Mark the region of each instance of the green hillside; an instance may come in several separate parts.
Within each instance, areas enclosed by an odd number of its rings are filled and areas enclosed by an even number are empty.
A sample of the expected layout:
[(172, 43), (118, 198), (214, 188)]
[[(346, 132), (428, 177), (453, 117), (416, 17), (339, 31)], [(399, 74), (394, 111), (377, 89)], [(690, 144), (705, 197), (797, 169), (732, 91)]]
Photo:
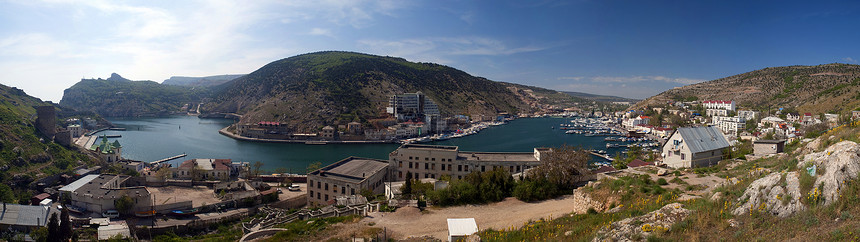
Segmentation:
[(96, 159), (52, 142), (44, 142), (34, 126), (35, 116), (35, 110), (32, 106), (53, 105), (30, 96), (17, 88), (0, 85), (0, 181), (4, 184), (0, 186), (0, 199), (9, 203), (14, 196), (8, 194), (6, 188), (10, 187), (25, 199), (30, 199), (26, 194), (31, 193), (27, 188), (30, 182), (39, 178), (67, 171), (81, 164), (88, 164), (96, 161)]
[(225, 84), (223, 91), (217, 94), (204, 110), (244, 114), (243, 121), (251, 122), (262, 121), (278, 121), (286, 123), (298, 131), (314, 131), (326, 125), (384, 117), (389, 96), (398, 93), (421, 91), (437, 103), (442, 114), (495, 115), (500, 112), (514, 113), (526, 113), (540, 109), (539, 104), (526, 101), (534, 98), (519, 92), (505, 84), (470, 75), (462, 71), (438, 64), (410, 62), (401, 58), (377, 56), (350, 52), (332, 52), (304, 54), (272, 62), (254, 72)]
[(635, 109), (651, 105), (661, 105), (672, 100), (734, 100), (739, 106), (759, 110), (774, 110), (778, 108), (795, 108), (800, 112), (809, 112), (814, 114), (826, 112), (843, 114), (860, 107), (860, 65), (842, 64), (837, 63), (813, 66), (792, 66), (767, 68), (706, 82), (686, 86), (669, 90), (640, 102), (631, 108)]
[(211, 94), (211, 88), (203, 87), (193, 87), (169, 85), (164, 85), (151, 81), (131, 81), (113, 73), (109, 79), (83, 79), (71, 87), (65, 90), (60, 104), (81, 111), (91, 111), (107, 117), (122, 117), (155, 116), (187, 112), (182, 107), (187, 104), (192, 108), (204, 98)]

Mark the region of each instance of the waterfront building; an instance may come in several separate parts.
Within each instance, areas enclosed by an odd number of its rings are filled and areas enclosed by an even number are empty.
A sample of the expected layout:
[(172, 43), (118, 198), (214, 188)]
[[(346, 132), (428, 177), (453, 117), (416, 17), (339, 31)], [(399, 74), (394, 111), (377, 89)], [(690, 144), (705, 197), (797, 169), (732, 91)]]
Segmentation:
[(436, 103), (419, 91), (415, 93), (408, 93), (392, 95), (389, 99), (389, 105), (386, 110), (388, 114), (392, 114), (398, 121), (413, 120), (413, 119), (422, 120), (428, 115), (440, 115), (440, 112)]
[(59, 189), (60, 194), (71, 201), (70, 205), (93, 212), (101, 213), (107, 210), (116, 210), (115, 202), (124, 196), (128, 196), (134, 201), (134, 205), (130, 212), (141, 211), (149, 211), (154, 204), (152, 204), (149, 191), (143, 186), (136, 185), (132, 186), (127, 186), (130, 181), (130, 176), (101, 174), (103, 175), (88, 175)]
[(511, 173), (517, 173), (536, 166), (540, 164), (541, 159), (552, 150), (548, 148), (535, 148), (533, 152), (461, 152), (457, 146), (405, 144), (389, 154), (389, 164), (391, 168), (393, 179), (398, 181), (405, 180), (407, 172), (411, 172), (414, 178), (439, 178), (443, 175), (447, 175), (452, 178), (461, 179), (473, 171), (486, 172), (498, 167), (507, 170)]
[(650, 116), (645, 116), (641, 115), (634, 118), (632, 118), (624, 120), (624, 121), (623, 125), (628, 128), (633, 128), (639, 125), (644, 124), (648, 124), (650, 120)]
[(357, 122), (351, 122), (347, 124), (347, 131), (351, 134), (361, 134), (362, 128), (362, 127), (361, 123)]
[(715, 127), (683, 127), (678, 129), (667, 141), (663, 148), (662, 154), (663, 158), (663, 163), (670, 167), (676, 168), (691, 167), (705, 167), (715, 165), (722, 159), (723, 149), (730, 147), (729, 143), (720, 131)]
[(337, 137), (336, 136), (335, 128), (331, 126), (326, 126), (322, 128), (322, 132), (320, 133), (320, 137), (325, 140), (333, 140)]
[(182, 162), (179, 167), (178, 167), (173, 170), (173, 177), (180, 179), (189, 179), (212, 180), (227, 180), (231, 175), (231, 166), (232, 164), (230, 159), (192, 159)]
[(388, 162), (383, 160), (354, 157), (350, 157), (312, 172), (307, 175), (308, 205), (313, 206), (326, 205), (333, 204), (336, 198), (342, 196), (347, 196), (359, 194), (365, 190), (372, 191), (373, 194), (379, 194), (384, 192), (384, 188), (383, 183), (388, 175)]
[(122, 147), (118, 141), (119, 140), (112, 142), (112, 143), (108, 141), (107, 136), (101, 136), (101, 142), (93, 145), (89, 149), (94, 151), (98, 153), (99, 157), (108, 162), (116, 162), (122, 160)]
[(67, 128), (72, 138), (76, 138), (81, 137), (84, 133), (84, 131), (80, 124), (74, 124), (72, 125), (68, 125)]

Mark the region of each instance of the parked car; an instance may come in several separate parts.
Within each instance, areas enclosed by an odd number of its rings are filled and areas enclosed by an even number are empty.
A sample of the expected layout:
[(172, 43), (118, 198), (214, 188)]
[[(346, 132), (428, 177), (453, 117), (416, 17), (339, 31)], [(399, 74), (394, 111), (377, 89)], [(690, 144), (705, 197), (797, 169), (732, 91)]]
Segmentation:
[(288, 189), (290, 191), (300, 191), (300, 186), (298, 185), (292, 184), (294, 185), (289, 186)]
[(102, 213), (103, 216), (107, 218), (118, 218), (119, 216), (119, 214), (117, 210), (107, 210)]

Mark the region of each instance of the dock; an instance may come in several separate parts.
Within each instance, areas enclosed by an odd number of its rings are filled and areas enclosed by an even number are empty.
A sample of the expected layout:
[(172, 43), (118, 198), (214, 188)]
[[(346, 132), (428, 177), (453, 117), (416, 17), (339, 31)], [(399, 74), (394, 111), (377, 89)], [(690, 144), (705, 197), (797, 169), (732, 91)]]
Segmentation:
[(182, 154), (181, 154), (174, 156), (159, 160), (151, 162), (150, 164), (153, 165), (155, 165), (168, 161), (180, 158), (187, 156), (188, 155), (184, 153)]
[(105, 137), (110, 138), (121, 138), (121, 135), (104, 135)]
[(607, 160), (611, 162), (612, 161), (614, 161), (614, 159), (609, 157), (606, 155), (602, 155), (592, 151), (588, 151), (589, 153), (593, 155)]
[(125, 131), (126, 129), (127, 128), (115, 127), (113, 128), (109, 128), (109, 130), (121, 131)]

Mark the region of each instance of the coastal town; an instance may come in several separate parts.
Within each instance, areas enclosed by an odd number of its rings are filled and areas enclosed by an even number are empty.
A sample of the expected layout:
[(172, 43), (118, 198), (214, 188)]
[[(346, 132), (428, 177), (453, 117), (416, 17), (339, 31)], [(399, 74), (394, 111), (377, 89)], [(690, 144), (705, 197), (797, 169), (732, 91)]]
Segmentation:
[[(575, 172), (576, 187), (607, 177), (620, 177), (656, 168), (656, 177), (668, 174), (687, 174), (693, 169), (710, 167), (737, 157), (747, 160), (769, 157), (782, 153), (787, 145), (810, 141), (809, 137), (859, 119), (860, 111), (853, 111), (850, 115), (798, 113), (785, 109), (761, 111), (745, 110), (731, 100), (679, 101), (643, 110), (587, 110), (580, 107), (554, 108), (554, 113), (514, 116), (507, 114), (473, 119), (467, 116), (443, 117), (431, 99), (417, 92), (391, 96), (388, 111), (390, 117), (383, 129), (374, 129), (355, 122), (339, 127), (326, 126), (317, 134), (286, 134), (278, 123), (236, 124), (236, 134), (223, 134), (233, 138), (267, 142), (278, 139), (297, 140), (309, 145), (335, 141), (367, 140), (403, 143), (384, 160), (352, 156), (323, 166), (309, 168), (306, 174), (272, 173), (261, 170), (262, 164), (212, 157), (185, 158), (184, 154), (157, 161), (137, 161), (124, 158), (120, 142), (98, 132), (110, 129), (120, 131), (124, 129), (98, 124), (91, 118), (71, 118), (64, 121), (65, 127), (55, 126), (57, 116), (52, 107), (37, 107), (36, 129), (59, 144), (78, 147), (92, 152), (105, 162), (103, 166), (81, 166), (72, 174), (60, 174), (38, 181), (40, 193), (33, 196), (30, 204), (4, 204), (5, 217), (0, 223), (25, 236), (36, 228), (47, 226), (50, 217), (63, 213), (64, 221), (77, 230), (93, 231), (92, 239), (140, 238), (144, 234), (192, 234), (213, 224), (241, 222), (244, 242), (281, 232), (275, 225), (301, 220), (349, 215), (377, 217), (397, 208), (424, 208), (432, 205), (425, 199), (413, 196), (413, 183), (427, 183), (435, 190), (444, 189), (475, 174), (498, 172), (522, 179), (551, 160), (558, 147), (534, 147), (533, 152), (497, 152), (461, 151), (458, 146), (419, 144), (424, 142), (454, 139), (520, 118), (549, 118), (558, 121), (558, 126), (546, 127), (569, 135), (586, 137), (601, 136), (607, 145), (582, 151), (593, 157), (584, 170)], [(448, 218), (448, 240), (470, 235), (495, 222), (483, 220)], [(710, 188), (726, 181), (722, 178), (713, 177), (707, 181), (689, 182)], [(394, 236), (406, 237), (428, 235), (393, 228)], [(426, 232), (437, 238), (443, 227)], [(703, 193), (692, 191), (687, 196), (697, 196)], [(185, 160), (175, 165), (170, 160)], [(533, 216), (545, 216), (540, 211)]]

